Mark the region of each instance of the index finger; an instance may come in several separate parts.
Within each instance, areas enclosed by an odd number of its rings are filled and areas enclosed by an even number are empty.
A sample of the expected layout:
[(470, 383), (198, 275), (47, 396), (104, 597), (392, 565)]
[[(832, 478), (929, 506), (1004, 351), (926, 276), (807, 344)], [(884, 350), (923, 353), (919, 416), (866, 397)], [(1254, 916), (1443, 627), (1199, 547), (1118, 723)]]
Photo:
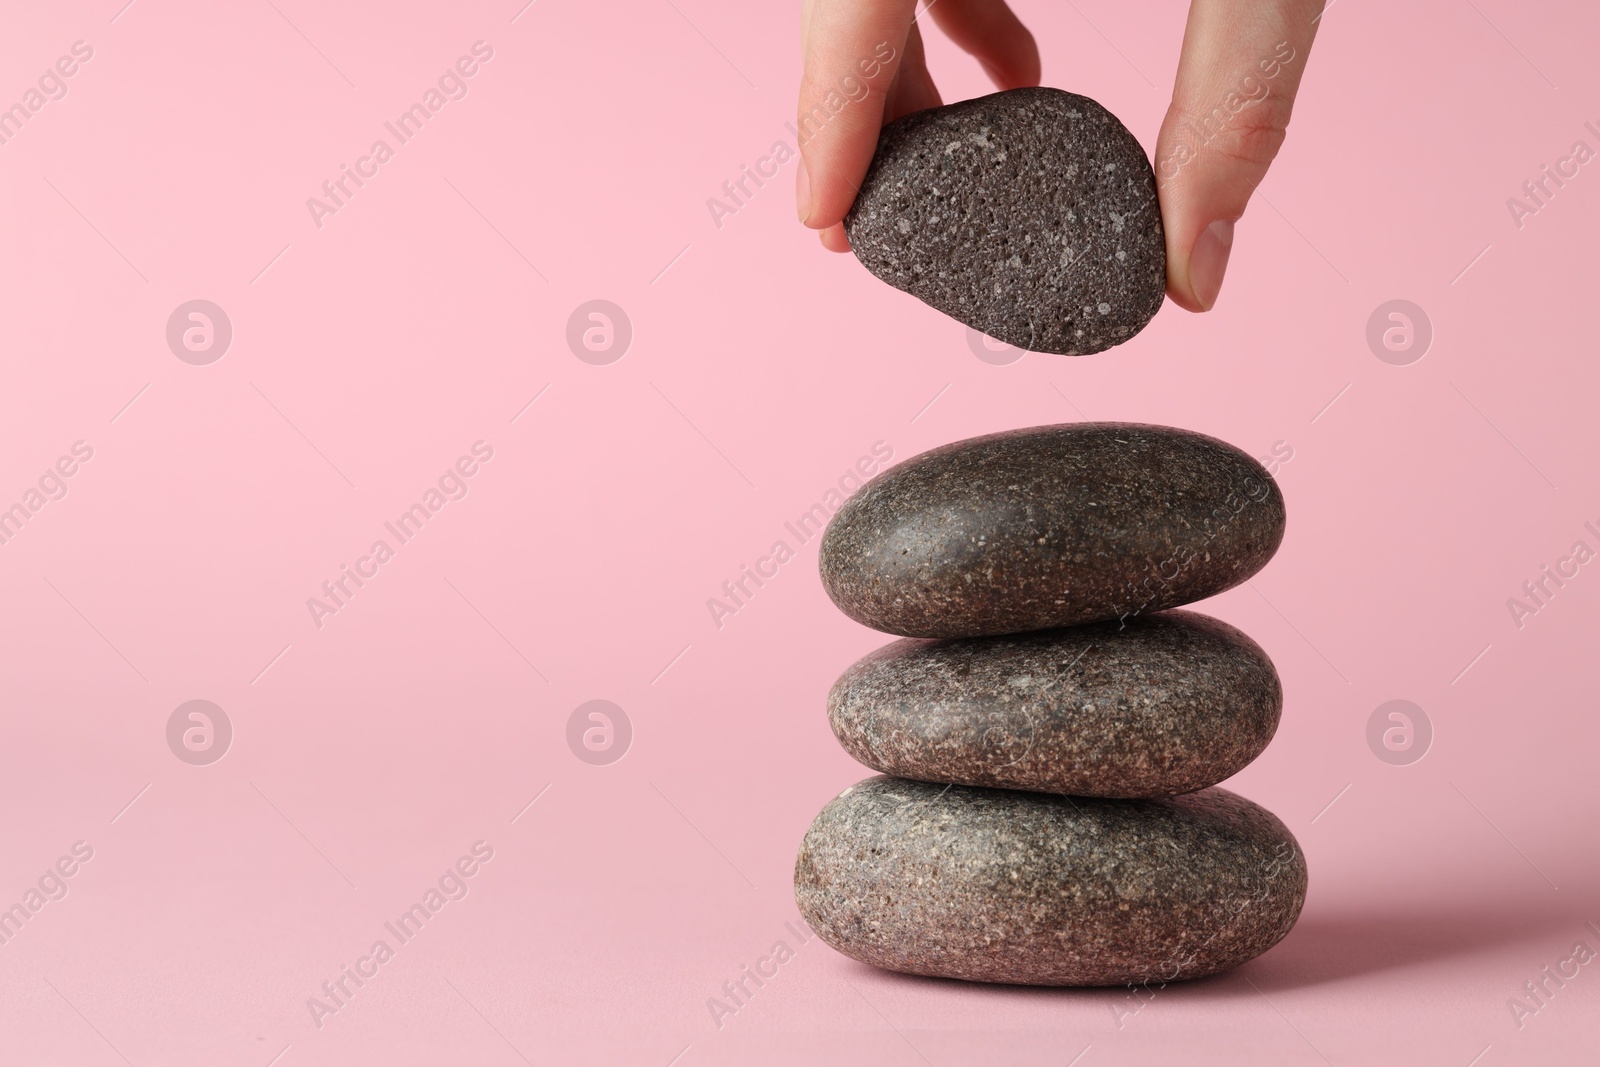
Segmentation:
[(812, 0), (804, 10), (803, 73), (800, 89), (797, 124), (798, 143), (809, 180), (809, 208), (803, 211), (803, 223), (822, 230), (840, 222), (850, 207), (876, 147), (891, 87), (906, 55), (905, 43), (915, 15), (915, 0)]

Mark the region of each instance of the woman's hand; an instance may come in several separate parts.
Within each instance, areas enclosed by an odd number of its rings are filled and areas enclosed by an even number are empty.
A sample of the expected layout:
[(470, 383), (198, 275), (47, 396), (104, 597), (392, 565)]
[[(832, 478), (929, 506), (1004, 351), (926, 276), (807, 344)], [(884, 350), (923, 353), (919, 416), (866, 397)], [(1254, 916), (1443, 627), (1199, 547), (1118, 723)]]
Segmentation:
[[(1156, 143), (1155, 167), (1167, 248), (1168, 296), (1190, 311), (1210, 310), (1218, 297), (1230, 252), (1234, 227), (1281, 146), (1324, 0), (1194, 0), (1190, 9), (1171, 103)], [(803, 13), (804, 72), (799, 95), (800, 162), (797, 178), (798, 213), (803, 224), (820, 232), (823, 245), (837, 252), (849, 250), (842, 223), (868, 167), (882, 126), (903, 115), (942, 103), (925, 63), (919, 27), (929, 19), (981, 64), (999, 90), (1039, 84), (1040, 57), (1033, 37), (1002, 0), (933, 0), (919, 19), (915, 0), (806, 0)]]

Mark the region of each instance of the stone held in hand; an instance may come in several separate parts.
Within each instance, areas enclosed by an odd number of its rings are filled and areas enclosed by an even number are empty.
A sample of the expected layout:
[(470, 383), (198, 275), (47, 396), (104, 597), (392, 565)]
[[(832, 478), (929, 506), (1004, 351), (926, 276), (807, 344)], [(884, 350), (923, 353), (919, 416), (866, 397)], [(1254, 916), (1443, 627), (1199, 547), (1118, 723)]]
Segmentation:
[(1275, 815), (1218, 787), (1169, 799), (1129, 800), (1097, 799), (874, 778), (853, 786), (823, 808), (802, 842), (796, 865), (796, 899), (807, 924), (833, 948), (861, 962), (912, 974), (1031, 985), (1098, 986), (1197, 978), (1237, 965), (1263, 953), (1286, 935), (1301, 912), (1307, 884), (1306, 862), (1294, 838)]
[(1189, 792), (1222, 782), (1251, 762), (1269, 743), (1279, 722), (1283, 692), (1274, 666), (1256, 643), (1227, 623), (1191, 612), (1171, 611), (1130, 619), (1009, 636), (938, 640), (902, 639), (853, 664), (836, 682), (827, 701), (830, 723), (843, 748), (864, 765), (891, 775), (927, 781), (1099, 797), (1157, 797)]
[(1163, 303), (1166, 282), (1165, 243), (1153, 171), (1141, 145), (1117, 118), (1090, 98), (1050, 88), (1020, 88), (907, 115), (886, 126), (844, 228), (857, 258), (878, 278), (999, 341), (1038, 352), (1072, 355), (1093, 354), (1128, 340), (1148, 323)]
[(854, 620), (884, 632), (912, 637), (970, 637), (1006, 634), (1132, 616), (1178, 606), (1220, 593), (1253, 576), (1275, 553), (1285, 530), (1284, 498), (1274, 480), (1257, 461), (1231, 445), (1198, 433), (1166, 427), (1125, 423), (1081, 423), (1001, 432), (935, 448), (880, 474), (848, 500), (830, 521), (819, 552), (823, 584), (836, 605)]

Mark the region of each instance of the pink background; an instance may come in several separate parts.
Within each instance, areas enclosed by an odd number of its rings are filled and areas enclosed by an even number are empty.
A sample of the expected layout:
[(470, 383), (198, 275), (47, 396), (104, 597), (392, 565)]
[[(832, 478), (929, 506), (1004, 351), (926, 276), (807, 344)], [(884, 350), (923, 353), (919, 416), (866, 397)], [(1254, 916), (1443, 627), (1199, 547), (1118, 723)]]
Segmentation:
[[(1519, 230), (1504, 203), (1600, 119), (1599, 14), (1588, 4), (1337, 3), (1325, 17), (1287, 146), (1242, 224), (1219, 309), (1200, 318), (1169, 307), (1133, 343), (1098, 357), (978, 361), (960, 327), (822, 250), (792, 217), (793, 164), (718, 229), (705, 200), (787, 134), (798, 71), (796, 6), (685, 0), (370, 5), (78, 1), (8, 7), (0, 37), (0, 100), (18, 100), (79, 39), (94, 55), (1, 150), (0, 504), (10, 506), (80, 439), (94, 455), (0, 550), (1, 906), (19, 900), (80, 839), (94, 855), (0, 950), (0, 1062), (22, 1064), (778, 1064), (1571, 1064), (1594, 1058), (1600, 964), (1587, 965), (1519, 1028), (1506, 1002), (1600, 923), (1595, 645), (1600, 566), (1588, 566), (1519, 630), (1505, 602), (1600, 520), (1594, 413), (1594, 263), (1600, 171), (1589, 165)], [(841, 669), (885, 640), (834, 611), (816, 578), (814, 541), (719, 630), (705, 604), (878, 440), (899, 458), (972, 434), (1086, 417), (1193, 427), (1263, 456), (1281, 440), (1291, 525), (1279, 556), (1255, 581), (1202, 606), (1253, 635), (1277, 661), (1288, 699), (1276, 742), (1229, 785), (1278, 813), (1304, 845), (1313, 877), (1303, 920), (1281, 946), (1235, 972), (1135, 1001), (1126, 992), (985, 988), (878, 973), (789, 933), (793, 852), (815, 811), (864, 772), (831, 739), (822, 699)], [(1044, 52), (1046, 83), (1095, 95), (1152, 147), (1181, 41), (1182, 5), (1020, 2)], [(480, 39), (494, 58), (320, 230), (304, 204)], [(479, 839), (494, 859), (320, 1029), (305, 1004)], [(494, 458), (320, 630), (305, 604), (480, 439)], [(1420, 704), (1436, 732), (1426, 759), (1391, 767), (1367, 748), (1367, 717), (1397, 697)], [(1436, 336), (1420, 362), (1393, 367), (1367, 348), (1368, 315), (1396, 297), (1424, 307)], [(618, 363), (582, 363), (563, 339), (572, 309), (597, 297), (624, 307), (635, 338)], [(195, 297), (225, 308), (235, 337), (219, 362), (190, 366), (166, 347), (167, 316)], [(168, 715), (192, 698), (225, 708), (235, 737), (219, 763), (193, 767), (166, 747)], [(591, 767), (564, 740), (572, 709), (597, 697), (622, 706), (635, 732), (625, 759)], [(783, 938), (796, 953), (738, 1014), (716, 1027), (706, 1001)], [(985, 91), (977, 66), (932, 34), (929, 55), (948, 100)]]

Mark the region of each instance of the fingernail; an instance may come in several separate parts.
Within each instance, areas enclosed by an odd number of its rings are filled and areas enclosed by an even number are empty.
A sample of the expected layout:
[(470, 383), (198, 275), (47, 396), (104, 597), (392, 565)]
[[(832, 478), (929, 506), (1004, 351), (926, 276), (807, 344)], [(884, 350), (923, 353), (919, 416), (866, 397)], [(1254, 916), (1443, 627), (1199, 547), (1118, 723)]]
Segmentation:
[(1191, 253), (1190, 272), (1191, 285), (1195, 296), (1205, 310), (1210, 310), (1214, 305), (1220, 292), (1231, 250), (1235, 223), (1228, 220), (1216, 220), (1202, 232)]
[(796, 183), (797, 214), (800, 222), (804, 224), (807, 220), (811, 211), (811, 195), (809, 175), (804, 156), (800, 157), (797, 168)]

